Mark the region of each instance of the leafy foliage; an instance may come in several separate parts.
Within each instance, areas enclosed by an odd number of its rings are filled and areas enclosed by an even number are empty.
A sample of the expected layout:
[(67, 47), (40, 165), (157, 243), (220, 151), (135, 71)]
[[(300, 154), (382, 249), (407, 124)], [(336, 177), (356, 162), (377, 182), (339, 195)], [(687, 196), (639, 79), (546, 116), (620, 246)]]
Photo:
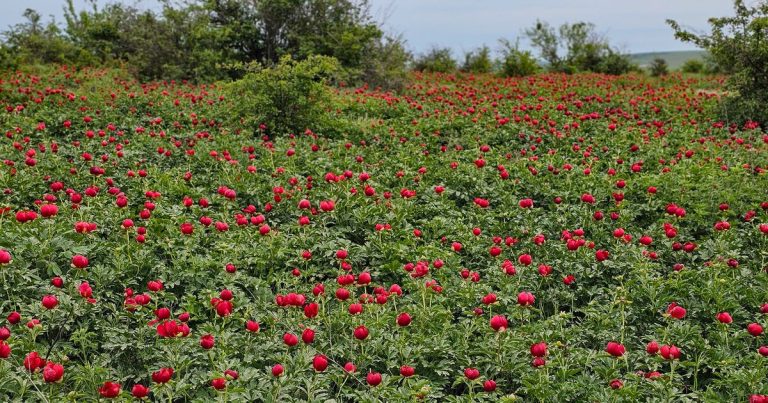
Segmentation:
[(464, 58), (464, 62), (461, 68), (462, 71), (476, 73), (490, 73), (493, 68), (493, 61), (491, 55), (491, 49), (487, 46), (483, 46), (466, 53)]
[(703, 61), (696, 59), (687, 60), (682, 66), (680, 70), (684, 73), (699, 74), (705, 72), (705, 65)]
[(668, 69), (667, 64), (665, 59), (661, 58), (655, 58), (650, 65), (648, 69), (652, 77), (657, 77), (662, 76), (668, 74)]
[(265, 68), (259, 65), (253, 65), (245, 77), (227, 85), (227, 97), (233, 104), (229, 111), (231, 120), (236, 122), (240, 121), (254, 133), (264, 132), (277, 134), (300, 133), (309, 128), (324, 130), (331, 128), (326, 111), (330, 106), (330, 90), (327, 85), (340, 72), (340, 65), (336, 59), (323, 56), (311, 56), (304, 60), (296, 61), (285, 55), (278, 64), (272, 68)]
[(418, 56), (414, 62), (413, 69), (417, 71), (430, 72), (446, 73), (455, 71), (457, 68), (457, 61), (453, 58), (451, 49), (446, 47), (444, 48), (434, 47), (425, 53)]
[(539, 55), (550, 70), (569, 73), (580, 72), (597, 72), (618, 75), (633, 71), (634, 67), (629, 58), (610, 46), (607, 40), (596, 32), (594, 24), (585, 22), (567, 23), (561, 25), (557, 30), (548, 23), (538, 20), (534, 26), (525, 30), (525, 34), (533, 47), (539, 50)]
[(674, 20), (666, 21), (675, 32), (675, 37), (682, 41), (692, 43), (708, 52), (720, 72), (729, 74), (728, 87), (733, 93), (724, 104), (720, 115), (736, 122), (754, 120), (764, 124), (768, 123), (768, 110), (762, 106), (768, 102), (768, 3), (761, 1), (752, 6), (747, 6), (743, 0), (734, 0), (734, 16), (716, 17), (709, 20), (711, 33), (699, 35), (683, 28)]
[(508, 77), (516, 77), (532, 75), (540, 71), (540, 67), (537, 61), (530, 51), (526, 51), (520, 50), (517, 43), (513, 44), (507, 40), (500, 40), (501, 47), (500, 69), (500, 75)]
[(23, 15), (27, 21), (16, 25), (9, 30), (3, 33), (4, 43), (0, 50), (4, 56), (0, 59), (1, 67), (6, 69), (40, 62), (49, 63), (66, 63), (82, 58), (83, 63), (89, 63), (93, 60), (88, 53), (70, 43), (63, 38), (60, 28), (51, 22), (43, 26), (39, 13), (31, 9), (26, 9)]
[(125, 66), (140, 79), (191, 79), (206, 81), (239, 77), (243, 65), (254, 62), (267, 66), (276, 64), (284, 55), (299, 60), (315, 54), (337, 58), (350, 79), (357, 82), (362, 79), (384, 86), (401, 86), (409, 56), (400, 37), (385, 35), (372, 18), (367, 0), (271, 0), (249, 1), (223, 0), (193, 0), (178, 3), (164, 1), (160, 13), (118, 3), (110, 3), (100, 8), (94, 0), (92, 7), (78, 12), (72, 0), (67, 0), (65, 11), (66, 28), (62, 31), (53, 22), (43, 29), (38, 13), (28, 10), (29, 22), (15, 27), (4, 34), (7, 38), (2, 49), (19, 56), (5, 63), (10, 67), (39, 63), (62, 63), (83, 66), (88, 65)]

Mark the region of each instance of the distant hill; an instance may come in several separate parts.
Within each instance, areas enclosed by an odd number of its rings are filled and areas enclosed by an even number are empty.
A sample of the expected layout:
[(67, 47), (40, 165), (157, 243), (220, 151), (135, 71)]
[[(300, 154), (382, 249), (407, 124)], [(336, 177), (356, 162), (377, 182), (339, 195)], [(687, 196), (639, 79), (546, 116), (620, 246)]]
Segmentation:
[(661, 58), (665, 60), (670, 70), (674, 70), (680, 68), (687, 60), (694, 59), (703, 60), (706, 54), (706, 51), (674, 51), (670, 52), (654, 52), (630, 54), (629, 56), (632, 61), (643, 68), (647, 67), (656, 58)]

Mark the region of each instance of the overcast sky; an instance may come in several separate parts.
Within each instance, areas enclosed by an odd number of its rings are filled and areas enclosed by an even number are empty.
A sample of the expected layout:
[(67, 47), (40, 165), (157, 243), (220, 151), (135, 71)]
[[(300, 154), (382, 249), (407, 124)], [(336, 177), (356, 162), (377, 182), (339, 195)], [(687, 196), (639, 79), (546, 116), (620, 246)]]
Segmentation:
[[(497, 48), (497, 40), (502, 37), (513, 39), (521, 35), (522, 30), (533, 25), (538, 18), (556, 25), (566, 22), (586, 21), (595, 23), (599, 32), (606, 35), (616, 47), (631, 53), (696, 49), (690, 45), (675, 40), (670, 29), (665, 23), (666, 18), (676, 19), (684, 26), (697, 30), (706, 31), (708, 17), (732, 14), (732, 0), (370, 0), (375, 18), (384, 20), (387, 31), (403, 34), (411, 50), (417, 53), (427, 50), (433, 45), (452, 47), (455, 57), (482, 44)], [(31, 8), (38, 10), (46, 19), (50, 14), (63, 23), (62, 10), (64, 0), (0, 0), (0, 28), (4, 29), (10, 25), (21, 22), (24, 9)], [(156, 0), (121, 1), (144, 8), (159, 8)], [(86, 0), (74, 0), (77, 6), (84, 7)], [(101, 5), (112, 1), (97, 0)]]

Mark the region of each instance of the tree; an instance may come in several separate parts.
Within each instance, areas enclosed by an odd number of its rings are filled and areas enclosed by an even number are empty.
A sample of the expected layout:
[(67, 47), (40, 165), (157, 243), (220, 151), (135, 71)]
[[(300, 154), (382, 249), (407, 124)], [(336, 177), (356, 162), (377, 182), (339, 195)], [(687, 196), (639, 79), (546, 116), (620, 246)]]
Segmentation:
[(663, 76), (668, 74), (668, 68), (666, 60), (662, 58), (655, 58), (649, 66), (649, 71), (652, 77), (656, 77)]
[(289, 54), (295, 58), (303, 58), (316, 54), (336, 57), (344, 67), (360, 68), (365, 58), (375, 56), (370, 52), (383, 36), (383, 32), (373, 20), (368, 0), (260, 0), (258, 1), (242, 2), (249, 11), (248, 13), (260, 29), (264, 49), (261, 61), (265, 63), (275, 63), (284, 55)]
[(360, 76), (362, 81), (374, 87), (381, 87), (393, 89), (402, 89), (406, 84), (408, 77), (407, 70), (403, 67), (410, 63), (412, 59), (412, 55), (405, 47), (405, 41), (399, 36), (393, 36), (387, 35), (381, 40), (376, 42), (371, 52), (378, 56), (365, 58)]
[(549, 23), (537, 20), (535, 26), (526, 30), (525, 33), (529, 39), (533, 47), (538, 49), (542, 60), (547, 64), (550, 69), (555, 70), (560, 70), (562, 62), (559, 53), (560, 41), (554, 28), (549, 25)]
[(545, 61), (549, 70), (570, 73), (582, 71), (600, 72), (610, 74), (622, 74), (632, 70), (633, 66), (626, 55), (611, 47), (606, 38), (596, 32), (594, 24), (586, 22), (578, 22), (571, 24), (565, 23), (556, 30), (547, 23), (537, 20), (536, 26), (526, 29), (525, 33), (534, 48), (538, 49), (540, 58)]
[(26, 9), (23, 15), (27, 22), (17, 24), (1, 34), (4, 38), (3, 51), (5, 55), (2, 64), (6, 67), (16, 67), (26, 64), (35, 64), (58, 63), (83, 65), (91, 61), (91, 58), (64, 38), (58, 26), (52, 22), (44, 25), (39, 13), (31, 9)]
[(734, 16), (709, 18), (710, 34), (696, 34), (681, 27), (679, 23), (673, 20), (666, 20), (679, 40), (691, 43), (707, 51), (720, 70), (730, 75), (727, 80), (727, 85), (732, 95), (726, 98), (721, 111), (724, 119), (740, 122), (748, 120), (755, 120), (763, 124), (768, 124), (768, 111), (765, 107), (768, 102), (768, 2), (762, 1), (753, 6), (746, 6), (743, 0), (734, 0)]
[(163, 11), (143, 10), (119, 3), (109, 3), (100, 8), (98, 0), (86, 0), (90, 6), (81, 11), (75, 10), (74, 0), (65, 0), (65, 27), (62, 32), (52, 21), (47, 27), (42, 25), (40, 15), (30, 9), (26, 14), (29, 22), (15, 27), (3, 35), (7, 38), (0, 54), (17, 55), (18, 63), (75, 61), (79, 64), (126, 65), (140, 79), (159, 79), (190, 78), (204, 81), (240, 77), (244, 72), (243, 66), (254, 61), (266, 66), (276, 65), (285, 54), (299, 60), (315, 55), (331, 56), (339, 60), (350, 80), (358, 81), (362, 76), (385, 86), (389, 78), (400, 82), (410, 56), (406, 51), (401, 37), (386, 35), (371, 15), (368, 0), (159, 0)]
[(600, 36), (595, 31), (595, 25), (591, 23), (579, 22), (572, 24), (562, 24), (559, 29), (561, 41), (566, 50), (565, 61), (570, 70), (581, 71), (597, 71), (599, 63), (606, 52), (610, 49), (606, 40)]

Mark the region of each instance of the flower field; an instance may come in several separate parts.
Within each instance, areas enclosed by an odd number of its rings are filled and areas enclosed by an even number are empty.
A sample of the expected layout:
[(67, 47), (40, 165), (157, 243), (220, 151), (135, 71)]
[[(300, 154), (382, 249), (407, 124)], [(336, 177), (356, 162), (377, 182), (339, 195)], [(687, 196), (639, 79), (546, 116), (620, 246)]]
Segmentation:
[(7, 73), (1, 78), (0, 203), (0, 401), (63, 401), (295, 401), (768, 401), (768, 272), (768, 137), (755, 123), (739, 127), (712, 118), (722, 78), (542, 74), (517, 80), (467, 75), (413, 74), (411, 84), (398, 95), (365, 87), (336, 89), (327, 110), (335, 129), (280, 135), (265, 121), (256, 132), (228, 114), (239, 100), (218, 86), (173, 82), (137, 83), (107, 70), (61, 68), (43, 74)]

